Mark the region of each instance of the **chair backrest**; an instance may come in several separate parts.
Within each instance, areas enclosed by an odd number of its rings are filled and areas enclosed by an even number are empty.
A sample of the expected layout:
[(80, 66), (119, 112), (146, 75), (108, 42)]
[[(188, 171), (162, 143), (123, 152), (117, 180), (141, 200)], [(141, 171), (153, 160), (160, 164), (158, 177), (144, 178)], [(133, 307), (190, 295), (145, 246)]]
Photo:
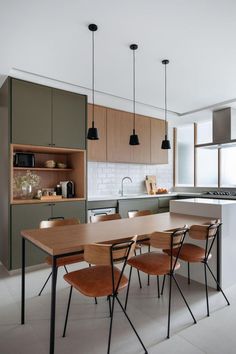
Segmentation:
[(94, 215), (90, 216), (90, 219), (91, 223), (101, 222), (105, 221), (121, 219), (121, 217), (119, 213), (114, 213), (116, 214), (111, 214), (103, 215), (105, 214), (99, 215)]
[(134, 253), (137, 237), (138, 236), (134, 236), (131, 241), (125, 241), (113, 244), (89, 244), (84, 246), (84, 260), (90, 264), (97, 265), (111, 265), (118, 262), (123, 262), (130, 258)]
[(39, 228), (48, 228), (60, 226), (73, 225), (79, 224), (80, 222), (79, 220), (75, 218), (70, 218), (72, 219), (58, 219), (48, 220), (44, 220), (40, 222)]
[(142, 216), (150, 215), (153, 213), (149, 210), (139, 210), (141, 211), (135, 210), (130, 210), (132, 211), (128, 211), (128, 217), (131, 218)]
[(201, 225), (192, 225), (189, 230), (189, 234), (190, 238), (200, 240), (205, 240), (213, 238), (217, 235), (218, 230), (221, 225), (220, 220), (211, 220), (209, 223)]
[(184, 226), (184, 227), (176, 229), (163, 232), (155, 232), (151, 234), (150, 235), (150, 242), (152, 247), (157, 248), (162, 250), (165, 249), (171, 249), (178, 248), (182, 246), (185, 236), (189, 229), (187, 225)]

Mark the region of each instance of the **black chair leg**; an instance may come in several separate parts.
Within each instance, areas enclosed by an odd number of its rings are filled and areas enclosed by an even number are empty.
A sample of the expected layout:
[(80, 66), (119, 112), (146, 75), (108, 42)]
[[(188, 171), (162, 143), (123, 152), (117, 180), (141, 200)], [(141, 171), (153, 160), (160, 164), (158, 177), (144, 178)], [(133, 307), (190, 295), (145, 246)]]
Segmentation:
[(193, 318), (194, 323), (196, 324), (197, 322), (193, 314), (187, 301), (183, 294), (183, 293), (174, 275), (172, 275), (172, 276), (179, 291), (188, 309), (190, 313), (192, 318)]
[(212, 271), (207, 263), (206, 264), (206, 265), (211, 274), (217, 285), (219, 290), (220, 290), (226, 301), (229, 307), (230, 303), (221, 287), (219, 283), (215, 277)]
[(188, 284), (190, 284), (190, 264), (188, 261)]
[(109, 308), (110, 318), (111, 316), (111, 301), (110, 296), (107, 297), (109, 304)]
[(43, 291), (51, 276), (52, 276), (52, 272), (51, 272), (48, 277), (40, 291), (38, 295), (39, 296), (41, 296), (41, 294)]
[(73, 286), (71, 286), (69, 296), (68, 302), (66, 315), (64, 327), (63, 334), (62, 338), (63, 337), (65, 337), (66, 333), (67, 324), (69, 312), (70, 307), (71, 299), (72, 294)]
[(209, 306), (208, 291), (208, 287), (207, 278), (207, 274), (206, 263), (204, 263), (204, 268), (205, 284), (205, 288), (206, 298), (207, 310), (207, 314), (208, 318), (210, 315), (209, 310)]
[(148, 273), (148, 279), (147, 284), (149, 287), (150, 283), (150, 275)]
[(165, 284), (166, 276), (165, 274), (163, 280), (162, 284), (161, 295), (163, 295), (164, 288)]
[(95, 299), (95, 303), (97, 306), (97, 298), (95, 296), (94, 301)]
[(159, 276), (157, 276), (157, 288), (158, 298), (160, 298), (160, 289)]
[(168, 340), (170, 337), (170, 322), (171, 308), (171, 304), (172, 288), (172, 277), (170, 274), (169, 285), (169, 297), (168, 312), (168, 321), (167, 336)]
[(139, 286), (141, 290), (142, 288), (142, 286), (140, 274), (139, 270), (137, 270), (138, 279), (139, 281)]
[[(142, 285), (141, 281), (140, 274), (139, 270), (137, 268), (137, 273), (139, 282), (139, 286), (141, 290), (142, 289)], [(136, 256), (136, 251), (134, 251), (134, 255)], [(141, 247), (140, 249), (140, 255), (141, 253)]]
[(130, 269), (128, 283), (126, 295), (125, 304), (125, 309), (126, 311), (128, 300), (129, 292), (131, 279), (132, 271), (132, 267), (130, 267)]
[(68, 271), (65, 265), (64, 264), (64, 268), (67, 275), (68, 273)]
[(107, 354), (111, 353), (110, 352), (111, 337), (112, 331), (113, 317), (114, 311), (114, 307), (115, 297), (113, 294), (112, 299), (111, 313), (110, 316), (110, 325), (109, 330), (108, 345)]
[(145, 352), (145, 354), (148, 354), (147, 350), (144, 345), (134, 326), (126, 312), (126, 311), (122, 305), (117, 295), (115, 295), (115, 297), (122, 310), (131, 326), (137, 337)]

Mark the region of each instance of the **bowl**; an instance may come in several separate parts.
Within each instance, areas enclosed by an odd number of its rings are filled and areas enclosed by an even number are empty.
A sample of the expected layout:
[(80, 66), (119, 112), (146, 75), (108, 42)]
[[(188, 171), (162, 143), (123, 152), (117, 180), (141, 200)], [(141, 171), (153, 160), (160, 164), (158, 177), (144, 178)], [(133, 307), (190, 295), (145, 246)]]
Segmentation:
[(55, 168), (56, 166), (56, 162), (53, 160), (49, 160), (45, 161), (45, 167), (48, 168)]

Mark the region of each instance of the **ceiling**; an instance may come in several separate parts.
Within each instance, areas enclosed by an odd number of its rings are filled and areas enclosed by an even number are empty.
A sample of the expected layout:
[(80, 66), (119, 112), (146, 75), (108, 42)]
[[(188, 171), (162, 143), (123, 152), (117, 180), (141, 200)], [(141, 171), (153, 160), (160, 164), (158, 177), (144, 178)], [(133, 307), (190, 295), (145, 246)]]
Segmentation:
[(0, 37), (1, 49), (0, 74), (7, 76), (12, 68), (63, 81), (87, 88), (91, 88), (91, 33), (87, 30), (88, 23), (96, 23), (99, 28), (96, 34), (96, 89), (109, 94), (130, 99), (132, 98), (132, 54), (129, 48), (130, 43), (137, 43), (139, 47), (136, 56), (136, 90), (137, 100), (146, 104), (162, 108), (164, 104), (164, 70), (161, 60), (167, 57), (170, 61), (168, 68), (168, 109), (181, 114), (229, 100), (236, 100), (236, 47), (235, 43), (236, 23), (236, 0), (230, 0), (118, 0), (20, 0), (0, 0)]

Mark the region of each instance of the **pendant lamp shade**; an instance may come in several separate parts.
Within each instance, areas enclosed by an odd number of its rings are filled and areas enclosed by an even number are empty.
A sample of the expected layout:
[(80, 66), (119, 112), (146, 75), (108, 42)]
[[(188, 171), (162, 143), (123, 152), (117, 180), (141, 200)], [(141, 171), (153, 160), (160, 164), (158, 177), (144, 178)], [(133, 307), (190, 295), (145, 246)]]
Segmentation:
[(161, 145), (161, 149), (171, 149), (171, 145), (169, 139), (168, 141), (167, 122), (167, 80), (166, 69), (166, 65), (170, 64), (168, 59), (164, 59), (163, 61), (162, 59), (162, 63), (165, 67), (165, 136), (164, 140), (163, 140)]
[(135, 52), (138, 48), (138, 45), (136, 44), (132, 44), (131, 43), (130, 48), (133, 52), (133, 132), (130, 136), (129, 145), (138, 145), (140, 144), (138, 136), (135, 131), (135, 122), (136, 116), (135, 118), (136, 113), (135, 111), (136, 107), (135, 96), (135, 75), (136, 74), (135, 67)]
[(95, 86), (94, 81), (95, 83), (94, 76), (94, 63), (95, 59), (94, 42), (94, 34), (97, 30), (98, 28), (96, 24), (90, 24), (88, 27), (89, 29), (92, 33), (92, 105), (93, 103), (92, 112), (92, 127), (88, 128), (87, 139), (92, 140), (98, 140), (99, 138), (98, 130), (95, 126), (94, 117), (94, 96)]

